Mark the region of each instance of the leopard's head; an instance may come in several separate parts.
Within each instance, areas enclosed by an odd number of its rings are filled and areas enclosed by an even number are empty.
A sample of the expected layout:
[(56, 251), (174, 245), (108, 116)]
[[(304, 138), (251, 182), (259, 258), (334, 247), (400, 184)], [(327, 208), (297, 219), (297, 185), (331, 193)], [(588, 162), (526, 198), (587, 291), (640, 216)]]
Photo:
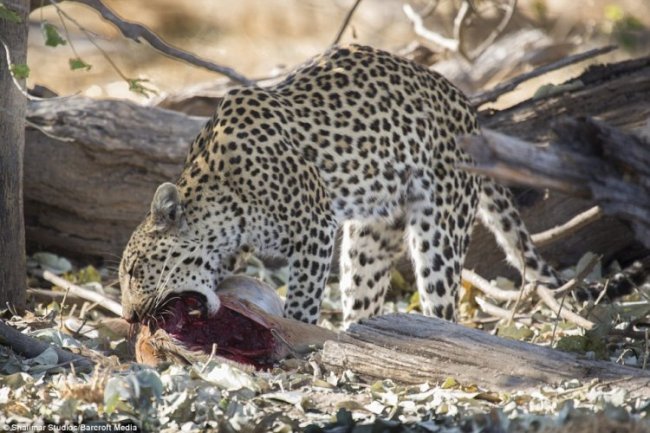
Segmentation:
[(215, 269), (214, 261), (202, 240), (194, 231), (190, 230), (178, 189), (175, 184), (165, 183), (158, 187), (151, 204), (150, 212), (133, 233), (124, 251), (119, 269), (119, 278), (122, 295), (123, 318), (132, 323), (148, 320), (175, 293), (193, 291), (205, 296), (209, 313), (217, 312), (220, 303), (214, 292), (218, 275)]

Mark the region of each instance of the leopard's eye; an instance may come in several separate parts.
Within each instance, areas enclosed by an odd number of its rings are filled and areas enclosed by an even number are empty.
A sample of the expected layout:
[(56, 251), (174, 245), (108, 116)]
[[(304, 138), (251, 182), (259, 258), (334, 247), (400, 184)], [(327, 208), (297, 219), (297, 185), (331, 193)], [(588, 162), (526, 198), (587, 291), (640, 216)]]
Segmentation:
[(136, 265), (139, 258), (137, 255), (134, 260), (133, 260), (128, 268), (127, 273), (130, 276), (132, 276)]

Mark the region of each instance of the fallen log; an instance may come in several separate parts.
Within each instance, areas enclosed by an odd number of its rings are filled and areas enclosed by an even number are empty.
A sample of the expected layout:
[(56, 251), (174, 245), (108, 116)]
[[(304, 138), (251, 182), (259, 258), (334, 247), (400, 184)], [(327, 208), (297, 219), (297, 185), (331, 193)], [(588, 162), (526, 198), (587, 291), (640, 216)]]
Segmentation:
[(650, 372), (603, 361), (583, 359), (576, 355), (524, 342), (506, 339), (439, 319), (412, 314), (394, 314), (383, 316), (378, 316), (354, 325), (337, 339), (325, 342), (321, 360), (328, 366), (335, 369), (349, 369), (365, 377), (381, 379), (390, 379), (405, 383), (440, 382), (451, 376), (462, 384), (474, 384), (492, 391), (532, 391), (544, 385), (557, 385), (564, 380), (577, 379), (587, 382), (597, 380), (602, 386), (615, 381), (615, 386), (628, 390), (631, 397), (649, 398), (650, 394)]
[(45, 248), (72, 256), (101, 257), (117, 263), (130, 234), (145, 215), (156, 187), (164, 181), (174, 180), (180, 173), (189, 144), (206, 120), (162, 109), (140, 106), (130, 102), (73, 97), (29, 102), (28, 121), (39, 129), (27, 128), (24, 165), (26, 170), (24, 190), (27, 239), (31, 249)]

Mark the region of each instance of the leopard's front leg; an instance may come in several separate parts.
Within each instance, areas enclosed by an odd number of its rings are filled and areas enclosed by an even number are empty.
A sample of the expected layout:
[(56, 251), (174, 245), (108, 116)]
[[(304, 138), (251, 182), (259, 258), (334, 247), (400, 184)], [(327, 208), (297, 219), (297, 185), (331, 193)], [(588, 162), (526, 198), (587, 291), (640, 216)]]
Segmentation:
[(290, 273), (284, 313), (286, 317), (314, 324), (318, 321), (322, 296), (329, 273), (337, 227), (333, 217), (330, 215), (314, 214), (306, 225), (295, 226), (293, 236), (294, 242), (290, 250), (289, 259)]

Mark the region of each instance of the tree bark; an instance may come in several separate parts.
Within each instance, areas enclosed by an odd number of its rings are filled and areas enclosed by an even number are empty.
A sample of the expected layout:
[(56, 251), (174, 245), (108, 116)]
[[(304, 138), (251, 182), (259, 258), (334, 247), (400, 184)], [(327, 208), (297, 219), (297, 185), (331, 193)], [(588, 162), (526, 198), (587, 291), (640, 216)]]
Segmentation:
[(326, 341), (321, 357), (325, 364), (336, 369), (348, 369), (367, 377), (383, 379), (388, 378), (398, 381), (410, 383), (439, 382), (451, 377), (464, 384), (475, 384), (493, 391), (533, 391), (544, 385), (558, 384), (563, 380), (578, 379), (584, 381), (598, 380), (604, 384), (613, 380), (616, 386), (630, 391), (632, 397), (650, 397), (650, 372), (640, 369), (621, 366), (610, 362), (582, 359), (575, 354), (562, 352), (524, 342), (506, 339), (439, 319), (407, 314), (396, 314), (376, 317), (354, 325), (336, 340)]
[[(21, 93), (14, 82), (7, 59), (10, 57), (13, 64), (25, 64), (27, 43), (29, 0), (9, 0), (4, 2), (5, 7), (14, 12), (20, 17), (20, 22), (15, 22), (5, 19), (0, 19), (0, 43), (6, 44), (0, 57), (0, 97), (3, 102), (0, 111), (0, 309), (10, 304), (21, 310), (24, 306), (26, 294), (25, 240), (22, 191), (23, 181), (23, 154), (25, 139), (25, 125), (26, 99)], [(24, 86), (24, 80), (19, 80), (19, 85)]]
[(29, 101), (29, 120), (46, 130), (48, 135), (39, 130), (27, 129), (25, 199), (27, 237), (32, 249), (42, 248), (84, 258), (101, 257), (112, 263), (117, 262), (130, 235), (146, 214), (157, 186), (161, 183), (175, 180), (180, 173), (190, 142), (207, 119), (192, 117), (162, 109), (140, 106), (134, 103), (114, 100), (97, 101), (79, 96), (59, 100)]

